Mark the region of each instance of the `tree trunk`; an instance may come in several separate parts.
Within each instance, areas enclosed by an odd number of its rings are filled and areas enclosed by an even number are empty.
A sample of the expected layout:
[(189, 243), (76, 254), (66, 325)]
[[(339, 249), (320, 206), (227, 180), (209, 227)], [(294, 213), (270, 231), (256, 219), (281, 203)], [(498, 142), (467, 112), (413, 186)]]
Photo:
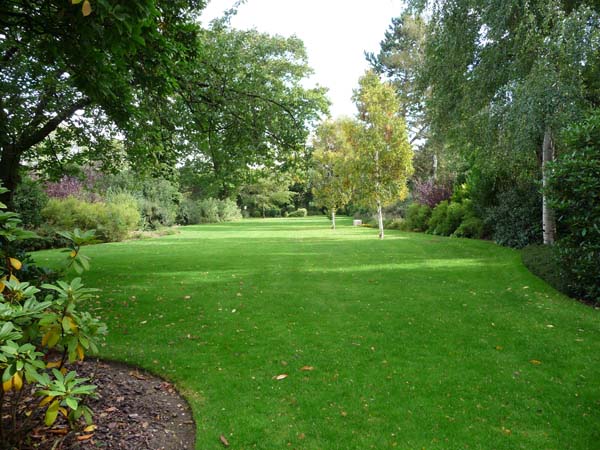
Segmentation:
[(377, 199), (377, 214), (378, 218), (379, 236), (380, 239), (384, 239), (384, 233), (383, 218), (381, 201)]
[(0, 195), (0, 201), (10, 206), (12, 202), (14, 192), (19, 182), (19, 171), (21, 152), (16, 149), (14, 145), (8, 144), (2, 148), (2, 153), (0, 157), (0, 180), (3, 186), (9, 190), (7, 193)]
[(548, 182), (547, 163), (554, 161), (554, 144), (552, 138), (552, 133), (550, 127), (547, 127), (544, 134), (542, 153), (542, 161), (543, 199), (542, 212), (543, 240), (544, 244), (552, 245), (554, 243), (556, 234), (556, 225), (554, 211), (548, 206), (546, 190)]
[(334, 230), (336, 229), (335, 216), (336, 212), (335, 208), (333, 208), (331, 213), (332, 215), (332, 229)]

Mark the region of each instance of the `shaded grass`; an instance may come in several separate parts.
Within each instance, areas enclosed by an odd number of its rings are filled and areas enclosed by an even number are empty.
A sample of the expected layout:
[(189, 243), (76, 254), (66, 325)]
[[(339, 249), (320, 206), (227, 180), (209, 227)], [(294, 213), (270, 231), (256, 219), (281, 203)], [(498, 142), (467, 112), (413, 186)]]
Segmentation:
[[(388, 232), (384, 241), (377, 240), (375, 230), (349, 227), (350, 219), (341, 219), (339, 230), (331, 231), (325, 218), (250, 220), (244, 222), (181, 228), (181, 234), (150, 240), (88, 247), (85, 253), (93, 258), (93, 271), (86, 275), (86, 284), (104, 289), (100, 299), (89, 307), (104, 317), (112, 329), (102, 356), (134, 363), (173, 380), (192, 404), (198, 429), (197, 449), (221, 448), (218, 435), (225, 434), (234, 448), (365, 449), (369, 448), (434, 449), (587, 449), (598, 448), (600, 329), (597, 311), (564, 297), (524, 269), (518, 252), (481, 241), (445, 238), (413, 233)], [(58, 260), (55, 252), (38, 252), (39, 262)], [(272, 379), (277, 374), (289, 374), (282, 381)], [(314, 366), (312, 371), (299, 370), (304, 366)]]

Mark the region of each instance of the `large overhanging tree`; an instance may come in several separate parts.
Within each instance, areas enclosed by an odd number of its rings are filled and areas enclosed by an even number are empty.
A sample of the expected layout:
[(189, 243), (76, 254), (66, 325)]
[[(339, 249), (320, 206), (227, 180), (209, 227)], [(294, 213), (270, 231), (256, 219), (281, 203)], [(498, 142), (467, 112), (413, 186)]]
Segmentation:
[[(545, 180), (544, 168), (557, 150), (559, 131), (589, 109), (599, 105), (598, 87), (600, 36), (599, 30), (598, 3), (589, 1), (536, 0), (530, 1), (480, 0), (431, 1), (415, 0), (412, 6), (425, 7), (432, 13), (422, 76), (430, 91), (427, 106), (435, 133), (444, 137), (448, 144), (473, 158), (478, 156), (480, 164), (497, 164), (501, 167), (512, 166), (515, 172), (525, 173), (525, 167), (537, 166)], [(543, 209), (544, 242), (554, 242), (555, 227), (553, 217), (544, 200)]]
[(201, 33), (199, 44), (204, 51), (198, 59), (191, 61), (187, 67), (179, 73), (179, 103), (187, 122), (180, 126), (181, 158), (186, 161), (186, 171), (196, 173), (207, 194), (223, 198), (235, 196), (244, 183), (250, 181), (255, 167), (271, 167), (288, 159), (290, 154), (299, 150), (305, 143), (309, 127), (328, 108), (324, 90), (320, 88), (306, 89), (301, 84), (311, 73), (302, 41), (294, 37), (271, 36), (254, 30), (242, 31), (231, 29), (223, 20)]
[[(133, 114), (145, 115), (139, 100), (147, 88), (164, 99), (172, 91), (175, 84), (169, 70), (175, 62), (185, 59), (191, 49), (196, 50), (195, 37), (198, 28), (193, 22), (194, 13), (203, 7), (204, 0), (149, 0), (130, 2), (111, 0), (87, 2), (83, 12), (81, 6), (62, 0), (50, 0), (35, 2), (15, 0), (0, 2), (0, 181), (12, 192), (18, 183), (19, 169), (23, 156), (28, 152), (35, 156), (36, 146), (81, 111), (83, 115), (100, 115), (122, 128), (126, 129)], [(96, 122), (91, 120), (74, 120), (70, 125), (76, 125), (89, 136)], [(86, 144), (94, 144), (95, 139), (87, 139)]]

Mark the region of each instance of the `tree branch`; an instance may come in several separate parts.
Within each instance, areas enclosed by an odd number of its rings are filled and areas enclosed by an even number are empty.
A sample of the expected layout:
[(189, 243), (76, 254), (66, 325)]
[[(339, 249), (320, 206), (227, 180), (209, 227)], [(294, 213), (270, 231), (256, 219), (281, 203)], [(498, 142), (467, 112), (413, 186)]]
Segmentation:
[(78, 110), (83, 108), (91, 103), (90, 99), (86, 98), (81, 98), (69, 107), (60, 112), (47, 122), (45, 125), (25, 136), (21, 136), (21, 138), (15, 145), (18, 150), (22, 152), (41, 142), (45, 138), (53, 131), (64, 121), (69, 118)]

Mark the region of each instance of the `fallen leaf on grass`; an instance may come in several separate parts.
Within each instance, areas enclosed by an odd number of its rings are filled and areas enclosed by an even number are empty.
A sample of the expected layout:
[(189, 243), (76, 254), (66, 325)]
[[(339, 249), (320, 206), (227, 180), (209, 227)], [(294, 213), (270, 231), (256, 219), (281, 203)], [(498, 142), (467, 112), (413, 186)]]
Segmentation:
[(534, 365), (538, 365), (542, 364), (542, 362), (538, 360), (533, 359), (529, 361), (530, 363)]
[(288, 374), (280, 374), (278, 375), (273, 377), (273, 379), (277, 380), (281, 380), (287, 378), (288, 376)]
[(299, 369), (302, 371), (310, 371), (314, 370), (314, 367), (312, 366), (304, 366)]
[(499, 345), (494, 348), (499, 351), (503, 350), (503, 347)]
[(220, 441), (225, 447), (229, 447), (229, 445), (230, 445), (228, 441), (224, 435), (220, 435)]

